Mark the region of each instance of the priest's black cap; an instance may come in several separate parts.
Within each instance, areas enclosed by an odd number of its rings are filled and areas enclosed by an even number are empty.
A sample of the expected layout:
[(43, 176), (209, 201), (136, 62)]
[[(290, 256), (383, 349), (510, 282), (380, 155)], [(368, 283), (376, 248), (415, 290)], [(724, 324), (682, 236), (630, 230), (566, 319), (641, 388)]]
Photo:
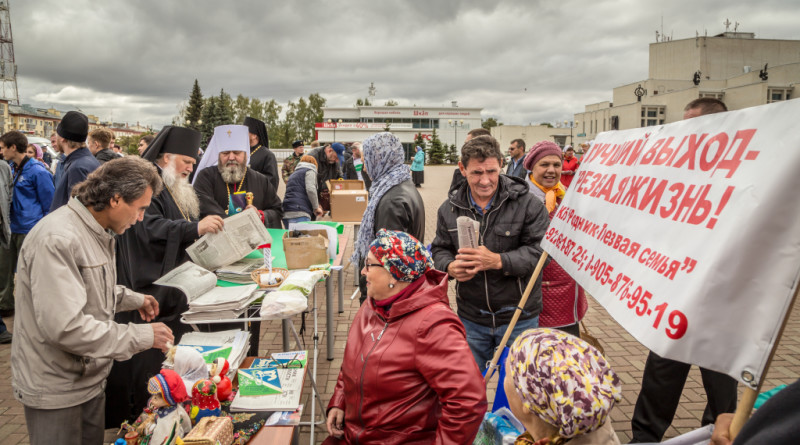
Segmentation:
[(297, 140), (292, 143), (292, 148), (297, 148), (303, 146), (304, 146), (304, 142), (301, 140)]
[(82, 113), (75, 111), (68, 111), (62, 118), (57, 127), (56, 131), (58, 135), (65, 139), (76, 142), (83, 142), (87, 139), (88, 131), (88, 117)]
[(247, 126), (249, 133), (255, 134), (259, 138), (259, 143), (266, 148), (269, 148), (268, 132), (265, 123), (262, 121), (248, 116), (244, 120), (243, 125)]
[(189, 128), (173, 126), (165, 126), (157, 135), (142, 155), (144, 159), (155, 162), (160, 154), (164, 153), (177, 154), (188, 156), (197, 159), (202, 137), (201, 133), (195, 130)]

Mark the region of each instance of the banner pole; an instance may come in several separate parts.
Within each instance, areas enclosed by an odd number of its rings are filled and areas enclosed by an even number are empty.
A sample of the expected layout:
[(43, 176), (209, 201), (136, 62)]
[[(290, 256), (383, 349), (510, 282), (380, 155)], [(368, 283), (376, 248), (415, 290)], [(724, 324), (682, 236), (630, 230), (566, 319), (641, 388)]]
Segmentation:
[(505, 333), (487, 369), (485, 380), (487, 387), (494, 373), (495, 368), (510, 336), (521, 313), (522, 309), (525, 305), (530, 294), (541, 272), (548, 257), (548, 253), (543, 251), (518, 305)]
[(800, 282), (796, 285), (794, 294), (789, 304), (789, 308), (781, 324), (774, 344), (768, 358), (760, 379), (756, 388), (745, 388), (741, 401), (738, 405), (729, 430), (732, 442), (734, 440), (746, 422), (749, 418), (757, 398), (760, 392), (767, 375), (770, 365), (779, 345), (789, 318), (800, 293)]

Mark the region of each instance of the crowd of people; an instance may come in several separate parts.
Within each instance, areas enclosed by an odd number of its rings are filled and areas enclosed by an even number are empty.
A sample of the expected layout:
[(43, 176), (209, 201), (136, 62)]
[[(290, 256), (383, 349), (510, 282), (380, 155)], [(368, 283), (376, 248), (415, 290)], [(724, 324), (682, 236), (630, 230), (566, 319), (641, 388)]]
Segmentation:
[[(363, 179), (370, 194), (350, 260), (360, 267), (361, 306), (350, 326), (342, 364), (327, 412), (328, 443), (473, 443), (488, 406), (483, 374), (498, 348), (510, 346), (503, 383), (511, 410), (527, 431), (516, 444), (619, 444), (608, 414), (621, 399), (620, 380), (602, 353), (581, 339), (579, 324), (588, 312), (587, 294), (552, 258), (534, 284), (524, 307), (518, 304), (543, 253), (540, 243), (580, 164), (572, 148), (541, 140), (527, 149), (525, 140), (513, 139), (505, 155), (487, 129), (469, 131), (450, 186), (437, 213), (435, 234), (425, 246), (425, 207), (418, 189), (424, 182), (425, 151), (418, 146), (409, 168), (400, 139), (386, 131), (359, 142), (305, 145), (301, 139), (292, 143), (293, 153), (283, 161), (280, 176), (264, 122), (249, 117), (240, 125), (221, 125), (202, 151), (200, 133), (184, 127), (166, 126), (154, 137), (142, 137), (138, 156), (121, 156), (113, 150), (113, 134), (102, 129), (89, 132), (86, 115), (71, 111), (64, 116), (51, 140), (59, 154), (52, 171), (39, 146), (29, 144), (23, 133), (12, 131), (0, 136), (0, 149), (6, 162), (0, 164), (0, 316), (16, 315), (13, 337), (0, 319), (0, 343), (12, 343), (12, 383), (15, 397), (23, 404), (31, 443), (102, 443), (103, 430), (136, 417), (148, 402), (148, 380), (159, 373), (168, 345), (176, 344), (188, 329), (178, 318), (188, 307), (185, 295), (175, 289), (154, 285), (155, 280), (187, 261), (186, 247), (205, 234), (222, 231), (226, 218), (253, 208), (268, 229), (321, 218), (330, 210), (329, 179)], [(634, 442), (660, 442), (674, 415), (689, 365), (650, 354), (632, 421)], [(736, 405), (736, 380), (702, 369), (709, 401), (702, 423), (726, 422)], [(459, 247), (458, 218), (476, 221), (478, 247)], [(685, 118), (726, 110), (723, 103), (702, 98), (687, 105)], [(456, 312), (449, 306), (448, 283), (455, 280)], [(520, 313), (507, 344), (501, 344), (516, 311)], [(255, 349), (257, 353), (261, 326), (254, 323)], [(287, 188), (282, 200), (277, 192), (281, 178)], [(722, 444), (729, 437), (719, 433), (715, 440)], [(49, 296), (60, 295), (56, 305)]]

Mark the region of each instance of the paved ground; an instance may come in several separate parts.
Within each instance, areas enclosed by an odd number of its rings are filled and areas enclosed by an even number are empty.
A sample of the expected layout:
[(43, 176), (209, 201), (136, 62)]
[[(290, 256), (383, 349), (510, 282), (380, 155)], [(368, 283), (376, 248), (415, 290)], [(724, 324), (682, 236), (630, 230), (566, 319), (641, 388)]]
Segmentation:
[[(595, 301), (590, 299), (590, 308), (584, 322), (594, 335), (600, 337), (605, 347), (607, 357), (623, 381), (623, 400), (612, 413), (612, 422), (623, 444), (630, 439), (630, 419), (638, 392), (647, 351), (625, 331)], [(0, 443), (10, 445), (28, 442), (22, 406), (13, 399), (9, 366), (11, 345), (0, 345), (0, 374), (7, 378), (0, 380)], [(764, 390), (770, 389), (778, 385), (793, 383), (800, 375), (800, 314), (793, 313), (767, 378)], [(344, 313), (335, 315), (335, 358), (331, 362), (324, 359), (325, 334), (320, 337), (320, 358), (317, 380), (324, 404), (330, 399), (340, 367), (349, 324), (358, 309), (358, 300), (346, 300)], [(682, 400), (672, 427), (667, 432), (668, 438), (698, 427), (705, 404), (705, 397), (699, 373), (694, 367), (683, 392)], [(426, 182), (420, 190), (426, 204), (426, 243), (430, 242), (435, 235), (436, 212), (444, 198), (454, 167), (426, 167)], [(281, 348), (280, 323), (265, 323), (262, 333), (262, 352), (277, 351)], [(321, 285), (318, 289), (320, 307), (319, 320), (321, 333), (325, 331), (324, 289)], [(353, 292), (353, 267), (348, 267), (345, 276), (345, 294), (348, 298)], [(309, 427), (302, 427), (300, 443), (309, 443)], [(327, 435), (323, 426), (317, 428), (316, 443), (320, 443)], [(311, 401), (307, 391), (304, 402), (306, 407), (304, 420), (308, 420)], [(352, 226), (345, 229), (351, 236), (347, 256), (352, 248)], [(304, 338), (308, 345), (312, 344), (311, 334), (307, 333)], [(13, 319), (7, 319), (7, 323), (13, 331)], [(455, 300), (451, 290), (451, 303), (455, 308)]]

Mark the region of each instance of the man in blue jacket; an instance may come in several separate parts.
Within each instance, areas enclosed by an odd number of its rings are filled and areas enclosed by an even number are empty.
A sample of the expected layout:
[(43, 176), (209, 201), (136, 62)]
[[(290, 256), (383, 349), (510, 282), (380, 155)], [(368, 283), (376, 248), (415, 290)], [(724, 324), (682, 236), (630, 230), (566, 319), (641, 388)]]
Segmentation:
[(5, 258), (0, 262), (0, 316), (10, 316), (14, 310), (14, 299), (13, 295), (14, 275), (18, 255), (25, 237), (37, 222), (48, 214), (54, 193), (54, 187), (51, 174), (43, 164), (35, 161), (25, 155), (25, 151), (28, 145), (27, 137), (18, 131), (11, 131), (0, 136), (0, 149), (5, 160), (12, 163), (14, 167), (11, 184), (12, 194), (9, 216), (11, 236), (7, 252), (3, 252)]
[(63, 163), (63, 172), (58, 179), (55, 185), (55, 194), (49, 211), (53, 211), (69, 202), (72, 189), (76, 184), (85, 180), (89, 174), (101, 165), (85, 145), (88, 133), (88, 119), (86, 115), (75, 111), (71, 111), (66, 113), (57, 127), (56, 143), (63, 151), (66, 157)]

